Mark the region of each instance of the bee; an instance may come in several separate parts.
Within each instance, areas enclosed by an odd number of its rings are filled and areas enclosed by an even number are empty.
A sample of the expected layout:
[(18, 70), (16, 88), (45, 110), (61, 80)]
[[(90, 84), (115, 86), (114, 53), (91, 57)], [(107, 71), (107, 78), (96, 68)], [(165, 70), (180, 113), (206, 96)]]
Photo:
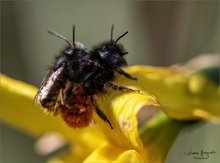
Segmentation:
[(75, 42), (75, 25), (73, 28), (73, 40), (72, 42), (68, 40), (63, 36), (53, 31), (49, 31), (49, 33), (67, 42), (68, 46), (56, 57), (51, 67), (51, 69), (44, 79), (35, 97), (35, 101), (39, 101), (41, 103), (42, 107), (49, 111), (54, 113), (55, 115), (60, 114), (64, 121), (70, 126), (74, 128), (78, 128), (87, 127), (92, 121), (93, 111), (113, 129), (113, 126), (107, 117), (98, 106), (96, 100), (98, 94), (105, 93), (109, 88), (116, 90), (127, 92), (132, 91), (137, 91), (114, 83), (117, 73), (122, 75), (132, 80), (137, 80), (137, 79), (124, 71), (121, 67), (128, 65), (124, 57), (127, 53), (121, 44), (117, 42), (129, 32), (127, 31), (120, 36), (115, 41), (113, 38), (113, 33), (114, 27), (112, 24), (110, 40), (105, 42), (101, 43), (88, 52), (84, 45), (79, 42)]

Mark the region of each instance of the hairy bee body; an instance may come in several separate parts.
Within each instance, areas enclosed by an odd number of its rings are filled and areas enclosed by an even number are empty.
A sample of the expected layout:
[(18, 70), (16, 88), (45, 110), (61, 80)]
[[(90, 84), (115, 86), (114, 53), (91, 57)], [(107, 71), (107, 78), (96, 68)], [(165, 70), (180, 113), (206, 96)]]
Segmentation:
[(83, 44), (75, 41), (71, 42), (61, 35), (50, 31), (54, 35), (68, 42), (69, 46), (64, 49), (55, 59), (50, 71), (44, 80), (36, 96), (36, 98), (44, 108), (56, 114), (60, 114), (64, 121), (70, 126), (74, 128), (79, 128), (88, 126), (92, 120), (93, 111), (95, 111), (102, 120), (108, 123), (113, 130), (112, 124), (98, 106), (96, 102), (96, 94), (103, 93), (109, 88), (122, 91), (136, 91), (119, 85), (113, 82), (117, 73), (121, 74), (130, 79), (136, 79), (122, 70), (121, 67), (127, 65), (124, 55), (128, 53), (124, 51), (123, 45), (117, 44), (118, 40), (128, 33), (126, 32), (115, 40), (112, 39), (113, 26), (112, 28), (110, 41), (105, 42), (100, 44), (88, 52)]
[(88, 95), (88, 91), (86, 87), (81, 84), (77, 84), (72, 92), (72, 93), (68, 98), (67, 96), (63, 105), (61, 105), (60, 112), (61, 116), (68, 125), (75, 128), (78, 127), (80, 127), (79, 128), (88, 126), (92, 120), (93, 108), (90, 99)]

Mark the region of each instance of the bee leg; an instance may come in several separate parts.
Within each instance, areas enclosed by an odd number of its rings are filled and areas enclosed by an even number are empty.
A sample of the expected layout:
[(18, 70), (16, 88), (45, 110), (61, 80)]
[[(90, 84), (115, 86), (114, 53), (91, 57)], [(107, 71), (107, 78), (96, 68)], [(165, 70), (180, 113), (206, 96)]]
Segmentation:
[(62, 105), (65, 105), (67, 100), (68, 100), (68, 99), (72, 94), (73, 91), (74, 93), (75, 85), (74, 84), (70, 82), (66, 82), (66, 84), (65, 88), (60, 89), (60, 100)]
[(141, 92), (139, 90), (135, 90), (124, 86), (121, 86), (113, 82), (108, 82), (110, 83), (106, 83), (104, 86), (104, 89), (108, 89), (111, 88), (112, 89), (121, 91), (126, 92), (139, 92), (137, 93)]
[(106, 115), (101, 111), (96, 102), (93, 96), (91, 96), (90, 99), (93, 106), (94, 111), (95, 111), (102, 120), (108, 123), (111, 128), (112, 130), (113, 128), (113, 127), (111, 123), (108, 119)]
[(132, 76), (124, 71), (124, 70), (119, 67), (116, 67), (115, 70), (119, 73), (130, 79), (135, 80), (137, 80), (137, 78)]
[(64, 96), (65, 98), (64, 91), (62, 88), (60, 91), (60, 99), (61, 105), (65, 105), (65, 99)]
[(56, 116), (57, 116), (60, 110), (60, 104), (56, 103), (56, 106), (55, 104), (53, 115)]

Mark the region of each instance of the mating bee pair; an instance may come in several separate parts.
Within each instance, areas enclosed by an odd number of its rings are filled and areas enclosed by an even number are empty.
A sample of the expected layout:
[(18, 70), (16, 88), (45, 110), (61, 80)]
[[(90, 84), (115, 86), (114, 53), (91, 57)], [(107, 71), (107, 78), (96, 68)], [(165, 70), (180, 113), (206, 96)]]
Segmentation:
[(121, 74), (130, 79), (137, 80), (120, 68), (127, 65), (124, 55), (127, 54), (121, 44), (117, 42), (129, 32), (127, 31), (115, 40), (113, 38), (113, 34), (114, 26), (112, 26), (110, 40), (102, 43), (95, 47), (89, 52), (87, 52), (85, 46), (79, 42), (75, 42), (75, 25), (73, 28), (73, 42), (70, 41), (63, 36), (53, 31), (47, 31), (51, 34), (66, 41), (68, 45), (55, 59), (50, 71), (44, 79), (38, 92), (35, 98), (37, 100), (41, 103), (42, 107), (56, 114), (60, 114), (61, 116), (68, 125), (75, 128), (79, 128), (88, 126), (92, 120), (93, 110), (97, 113), (100, 118), (109, 124), (112, 129), (113, 127), (107, 117), (98, 106), (96, 102), (96, 95), (99, 93), (103, 93), (110, 88), (122, 91), (135, 91), (131, 89), (117, 84), (113, 82), (117, 73)]

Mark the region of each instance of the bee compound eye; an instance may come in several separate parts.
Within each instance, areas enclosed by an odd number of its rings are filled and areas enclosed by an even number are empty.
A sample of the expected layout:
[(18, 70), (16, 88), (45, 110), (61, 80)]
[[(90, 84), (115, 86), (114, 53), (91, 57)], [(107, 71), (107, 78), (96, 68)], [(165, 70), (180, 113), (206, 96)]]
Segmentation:
[(102, 59), (106, 59), (109, 55), (110, 54), (106, 51), (99, 51), (99, 54)]
[(68, 56), (72, 56), (73, 54), (73, 49), (67, 49), (63, 52)]

